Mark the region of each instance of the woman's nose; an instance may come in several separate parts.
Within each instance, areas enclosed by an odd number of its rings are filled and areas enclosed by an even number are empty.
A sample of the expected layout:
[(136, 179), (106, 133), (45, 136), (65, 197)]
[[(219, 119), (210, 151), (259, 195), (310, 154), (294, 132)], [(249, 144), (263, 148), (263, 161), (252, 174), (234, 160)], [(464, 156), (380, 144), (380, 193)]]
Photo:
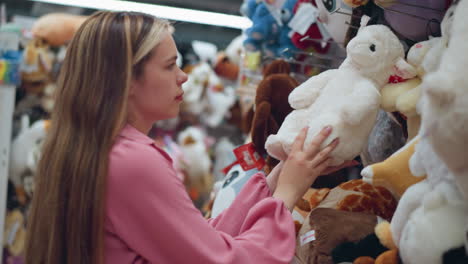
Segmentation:
[(188, 75), (183, 71), (181, 69), (178, 77), (178, 84), (180, 85), (184, 83), (188, 80)]

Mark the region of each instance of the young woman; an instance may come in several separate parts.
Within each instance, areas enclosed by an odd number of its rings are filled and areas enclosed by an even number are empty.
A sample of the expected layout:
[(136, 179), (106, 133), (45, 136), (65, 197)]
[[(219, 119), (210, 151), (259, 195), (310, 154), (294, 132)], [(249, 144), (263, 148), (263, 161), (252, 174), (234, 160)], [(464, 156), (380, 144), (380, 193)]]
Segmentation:
[(177, 51), (168, 22), (148, 15), (130, 12), (98, 12), (89, 18), (79, 29), (69, 47), (59, 80), (51, 127), (45, 143), (37, 174), (37, 184), (30, 215), (26, 251), (26, 264), (141, 263), (287, 263), (292, 259), (295, 245), (295, 232), (290, 210), (311, 184), (328, 166), (328, 154), (338, 145), (337, 141), (320, 152), (318, 147), (329, 134), (331, 128), (326, 129), (314, 139), (313, 144), (303, 148), (306, 129), (298, 136), (288, 160), (267, 176), (259, 174), (252, 177), (229, 209), (215, 219), (206, 221), (193, 205), (186, 192), (183, 183), (176, 177), (170, 156), (153, 144), (153, 140), (146, 135), (155, 121), (171, 118), (178, 114), (183, 95), (182, 85), (188, 77), (176, 64)]

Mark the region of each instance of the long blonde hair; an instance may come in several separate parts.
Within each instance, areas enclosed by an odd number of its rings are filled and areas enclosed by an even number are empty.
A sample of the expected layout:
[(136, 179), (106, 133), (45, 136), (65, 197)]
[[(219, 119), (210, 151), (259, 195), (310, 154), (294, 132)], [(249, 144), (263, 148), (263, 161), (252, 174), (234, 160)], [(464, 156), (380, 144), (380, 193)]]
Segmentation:
[(145, 14), (133, 12), (97, 12), (84, 22), (75, 35), (69, 47), (59, 76), (55, 107), (52, 114), (51, 126), (43, 148), (36, 178), (36, 186), (28, 223), (28, 235), (26, 243), (26, 263), (31, 264), (67, 264), (103, 263), (105, 205), (106, 183), (110, 150), (119, 132), (127, 121), (127, 99), (131, 79), (139, 77), (142, 73), (144, 64), (165, 34), (172, 31), (169, 22)]

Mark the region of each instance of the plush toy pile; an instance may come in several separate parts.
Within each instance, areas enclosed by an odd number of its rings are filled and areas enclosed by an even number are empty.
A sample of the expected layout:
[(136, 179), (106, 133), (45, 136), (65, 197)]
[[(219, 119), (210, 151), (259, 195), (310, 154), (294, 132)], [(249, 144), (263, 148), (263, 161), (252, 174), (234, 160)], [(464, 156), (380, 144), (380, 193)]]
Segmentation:
[[(216, 217), (231, 204), (247, 181), (256, 173), (268, 174), (279, 162), (287, 160), (293, 142), (302, 127), (309, 126), (305, 147), (327, 125), (334, 129), (323, 145), (322, 149), (338, 138), (340, 143), (331, 154), (333, 167), (353, 160), (361, 163), (318, 178), (296, 205), (292, 213), (296, 228), (295, 264), (351, 263), (356, 264), (459, 264), (468, 262), (468, 111), (468, 55), (465, 51), (468, 38), (468, 0), (245, 0), (240, 11), (253, 22), (223, 50), (211, 43), (192, 41), (190, 47), (179, 46), (179, 63), (189, 78), (182, 86), (184, 97), (178, 117), (156, 123), (149, 134), (171, 157), (177, 173), (194, 203), (206, 217)], [(37, 19), (25, 44), (20, 69), (21, 82), (15, 107), (4, 245), (8, 263), (20, 263), (24, 249), (25, 225), (29, 201), (34, 192), (34, 175), (42, 141), (47, 132), (49, 114), (53, 112), (55, 81), (66, 52), (66, 45), (87, 17), (52, 12)]]

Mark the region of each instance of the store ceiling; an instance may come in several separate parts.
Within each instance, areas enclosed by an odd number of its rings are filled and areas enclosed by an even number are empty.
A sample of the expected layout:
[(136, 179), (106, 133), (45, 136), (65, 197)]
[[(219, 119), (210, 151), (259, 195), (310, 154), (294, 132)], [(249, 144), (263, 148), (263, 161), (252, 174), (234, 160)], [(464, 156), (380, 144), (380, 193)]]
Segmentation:
[(143, 1), (133, 1), (136, 2), (140, 2), (158, 4), (172, 6), (187, 8), (193, 9), (210, 11), (228, 14), (232, 14), (239, 15), (239, 9), (243, 1), (244, 0), (198, 0), (194, 1), (184, 0), (149, 0)]
[[(149, 3), (163, 5), (193, 9), (209, 11), (222, 13), (229, 14), (240, 15), (239, 9), (243, 1), (244, 0), (191, 0), (193, 1), (187, 0), (135, 0), (134, 2)], [(35, 3), (31, 1), (27, 0), (2, 0), (1, 2), (5, 2), (9, 7), (14, 8), (21, 8), (19, 9), (31, 8)]]
[[(190, 45), (191, 40), (200, 40), (215, 43), (218, 47), (222, 49), (226, 47), (232, 39), (241, 34), (240, 30), (235, 29), (196, 24), (181, 22), (175, 24), (176, 30), (176, 40), (182, 45)], [(240, 15), (239, 10), (243, 0), (197, 0), (193, 1), (185, 0), (136, 0), (135, 2), (148, 3), (200, 10), (236, 15)], [(34, 2), (27, 0), (0, 0), (7, 4), (7, 13), (11, 15), (15, 14), (36, 17), (52, 12), (62, 12), (78, 14), (89, 14), (95, 11), (78, 8), (73, 8), (55, 5)]]

